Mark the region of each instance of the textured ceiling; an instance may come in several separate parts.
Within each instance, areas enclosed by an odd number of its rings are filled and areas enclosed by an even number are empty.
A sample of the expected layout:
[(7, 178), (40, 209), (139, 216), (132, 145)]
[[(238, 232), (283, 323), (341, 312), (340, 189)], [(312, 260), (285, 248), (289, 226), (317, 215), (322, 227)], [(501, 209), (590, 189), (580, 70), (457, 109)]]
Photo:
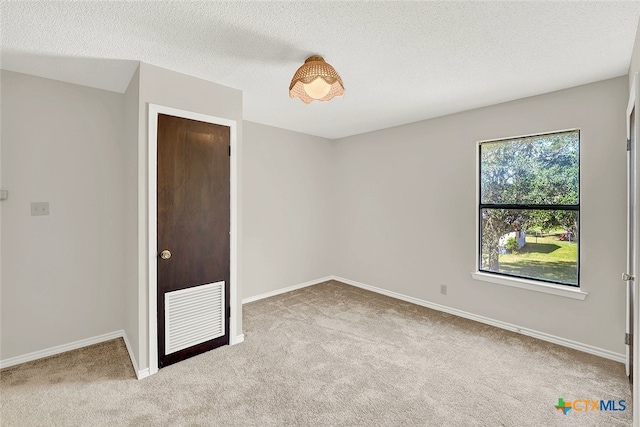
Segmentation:
[[(476, 1), (440, 2), (154, 2), (56, 2), (42, 1), (1, 2), (1, 67), (7, 69), (120, 92), (124, 91), (139, 60), (242, 90), (244, 95), (244, 119), (328, 138), (337, 138), (566, 88), (627, 74), (640, 12), (640, 1), (630, 1), (480, 2)], [(338, 70), (346, 86), (345, 95), (330, 102), (306, 104), (288, 97), (288, 85), (295, 71), (310, 54), (320, 54)]]

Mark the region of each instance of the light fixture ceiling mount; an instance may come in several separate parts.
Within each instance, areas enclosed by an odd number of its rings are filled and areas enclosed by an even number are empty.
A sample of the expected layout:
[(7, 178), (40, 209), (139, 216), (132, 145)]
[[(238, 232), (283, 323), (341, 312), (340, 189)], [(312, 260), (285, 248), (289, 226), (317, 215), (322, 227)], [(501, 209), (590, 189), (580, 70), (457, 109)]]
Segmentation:
[(308, 104), (315, 100), (324, 101), (328, 101), (337, 96), (342, 96), (344, 92), (344, 86), (340, 77), (333, 67), (324, 61), (323, 57), (317, 55), (313, 55), (306, 59), (304, 64), (297, 70), (292, 79), (289, 89), (290, 98), (298, 97), (304, 102)]

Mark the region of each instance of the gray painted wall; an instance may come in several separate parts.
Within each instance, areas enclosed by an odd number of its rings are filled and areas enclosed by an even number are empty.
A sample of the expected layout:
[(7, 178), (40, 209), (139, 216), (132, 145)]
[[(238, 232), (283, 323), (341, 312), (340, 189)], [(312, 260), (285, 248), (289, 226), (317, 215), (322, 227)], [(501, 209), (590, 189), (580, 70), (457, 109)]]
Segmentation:
[[(588, 85), (339, 140), (336, 145), (334, 173), (340, 185), (335, 188), (334, 208), (339, 210), (334, 229), (332, 269), (336, 275), (391, 291), (616, 352), (623, 353), (625, 297), (620, 275), (625, 267), (626, 190), (625, 111), (628, 95), (628, 82), (625, 76)], [(581, 128), (581, 287), (590, 294), (582, 301), (473, 280), (469, 274), (476, 269), (476, 141), (566, 129)], [(448, 285), (448, 296), (440, 295), (440, 284)]]
[(635, 73), (640, 71), (640, 22), (639, 20), (638, 30), (637, 30), (635, 42), (632, 54), (629, 72), (629, 86), (631, 86), (633, 79)]
[[(2, 95), (2, 187), (10, 192), (9, 200), (2, 201), (2, 241), (1, 360), (92, 337), (122, 329), (123, 308), (123, 240), (124, 212), (123, 141), (124, 107), (122, 95), (114, 93), (6, 71), (1, 72)], [(30, 202), (45, 201), (50, 203), (50, 216), (30, 216)]]
[[(2, 202), (2, 359), (125, 328), (140, 369), (147, 368), (146, 228), (138, 229), (138, 219), (146, 220), (146, 195), (137, 190), (146, 184), (147, 102), (238, 120), (241, 163), (239, 178), (241, 231), (240, 298), (246, 298), (333, 274), (360, 282), (621, 353), (624, 324), (624, 290), (618, 278), (624, 268), (625, 192), (624, 112), (628, 95), (626, 77), (334, 141), (242, 121), (241, 92), (143, 63), (125, 95), (118, 94), (2, 71), (2, 187), (11, 190), (10, 200)], [(582, 128), (582, 286), (590, 294), (584, 302), (472, 280), (470, 274), (475, 267), (475, 141), (575, 127)], [(29, 217), (29, 201), (50, 201), (50, 217)], [(439, 295), (439, 284), (449, 284), (449, 295)], [(32, 126), (35, 120), (51, 126)]]
[(333, 144), (326, 139), (244, 121), (244, 216), (244, 265), (243, 298), (254, 296), (328, 276), (333, 272), (330, 264), (332, 220), (334, 180), (333, 165)]
[[(143, 224), (143, 228), (138, 228), (138, 280), (136, 284), (127, 283), (126, 287), (134, 286), (137, 290), (137, 296), (127, 292), (128, 298), (137, 297), (136, 301), (138, 318), (139, 352), (136, 356), (140, 371), (149, 367), (148, 338), (148, 281), (147, 262), (149, 254), (147, 230), (148, 209), (146, 188), (148, 188), (147, 152), (148, 138), (147, 132), (148, 112), (147, 104), (151, 103), (237, 121), (238, 156), (240, 165), (242, 165), (242, 92), (225, 86), (141, 62), (139, 70), (138, 141), (137, 181), (126, 183), (138, 187), (137, 199), (138, 203), (138, 224)], [(235, 316), (238, 333), (242, 332), (242, 308), (240, 298), (238, 298), (238, 303), (231, 313)], [(240, 220), (239, 229), (239, 251), (242, 255), (242, 225)], [(238, 297), (242, 295), (242, 277), (239, 273), (238, 284)], [(238, 216), (242, 219), (242, 206), (239, 200)], [(241, 178), (238, 184), (239, 195), (243, 194)], [(242, 256), (238, 261), (240, 273), (242, 270)], [(240, 178), (242, 175), (242, 166), (238, 172)], [(155, 253), (155, 248), (150, 249)], [(130, 301), (126, 304), (131, 305)]]
[[(148, 368), (147, 217), (147, 102), (235, 120), (238, 124), (238, 159), (242, 158), (242, 95), (240, 91), (143, 63), (134, 75), (126, 93), (119, 94), (2, 70), (2, 187), (10, 190), (11, 198), (2, 202), (2, 352), (2, 360), (124, 329), (139, 369)], [(52, 215), (46, 217), (30, 217), (30, 201), (49, 201)], [(239, 334), (242, 330), (241, 302), (234, 309)], [(242, 170), (240, 166), (238, 192), (242, 191)], [(238, 247), (242, 251), (241, 220)], [(239, 217), (242, 213), (242, 197), (239, 197)], [(239, 280), (241, 284), (241, 260), (239, 256)]]
[(140, 89), (139, 84), (139, 68), (137, 68), (124, 95), (125, 115), (123, 162), (124, 187), (123, 198), (125, 206), (124, 219), (124, 245), (123, 249), (124, 263), (124, 275), (123, 279), (125, 315), (123, 321), (123, 325), (131, 350), (134, 359), (133, 363), (139, 366), (141, 350), (141, 346), (147, 346), (146, 342), (140, 339), (145, 330), (139, 323), (140, 316), (138, 278), (140, 273), (139, 268), (138, 239), (138, 158)]

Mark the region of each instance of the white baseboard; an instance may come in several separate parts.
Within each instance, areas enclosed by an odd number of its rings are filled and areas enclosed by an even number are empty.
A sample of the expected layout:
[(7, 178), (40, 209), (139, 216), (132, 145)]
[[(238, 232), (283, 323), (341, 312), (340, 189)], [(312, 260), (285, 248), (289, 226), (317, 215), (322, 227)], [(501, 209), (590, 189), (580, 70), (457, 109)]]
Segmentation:
[[(119, 338), (123, 338), (130, 359), (135, 373), (138, 380), (145, 378), (150, 376), (150, 368), (140, 370), (129, 340), (124, 330), (116, 331), (90, 338), (77, 341), (22, 355), (3, 360), (0, 360), (0, 369), (9, 367), (28, 362), (59, 354), (69, 351), (78, 349), (103, 342)], [(233, 344), (237, 344), (244, 341), (244, 333), (236, 336)]]
[(0, 369), (36, 360), (74, 350), (107, 341), (119, 338), (123, 338), (126, 347), (135, 372), (138, 380), (149, 376), (149, 369), (139, 370), (138, 365), (127, 336), (124, 330), (116, 331), (85, 339), (66, 344), (53, 347), (0, 361)]
[(306, 282), (288, 287), (269, 292), (246, 298), (242, 299), (242, 304), (245, 304), (270, 297), (289, 292), (306, 287), (314, 285), (334, 279), (334, 276), (328, 276), (326, 277)]
[(122, 337), (124, 341), (132, 364), (136, 375), (137, 379), (140, 380), (149, 376), (150, 376), (150, 369), (146, 368), (140, 371), (138, 364), (126, 333), (123, 329), (122, 332)]
[(150, 376), (151, 375), (150, 370), (149, 368), (145, 368), (145, 369), (137, 371), (136, 372), (137, 379), (140, 380)]
[[(622, 363), (625, 363), (625, 355), (531, 329), (493, 319), (412, 297), (337, 276), (328, 276), (323, 278), (288, 287), (251, 297), (241, 300), (244, 304), (328, 281), (335, 280), (356, 287), (425, 307), (525, 335)], [(124, 330), (120, 330), (93, 337), (14, 357), (0, 361), (0, 369), (32, 361), (118, 338), (123, 338), (138, 380), (150, 376), (149, 368), (140, 370), (128, 339)], [(232, 345), (244, 342), (244, 334), (240, 334), (234, 338)]]
[(88, 346), (115, 339), (124, 337), (124, 331), (122, 330), (112, 332), (66, 344), (61, 345), (19, 356), (14, 357), (0, 361), (0, 369), (32, 361), (51, 356)]
[(507, 330), (563, 346), (619, 362), (624, 363), (626, 358), (624, 354), (614, 352), (582, 343), (559, 337), (542, 332), (497, 320), (434, 303), (372, 286), (359, 282), (332, 275), (330, 279), (397, 299), (432, 309), (461, 317)]

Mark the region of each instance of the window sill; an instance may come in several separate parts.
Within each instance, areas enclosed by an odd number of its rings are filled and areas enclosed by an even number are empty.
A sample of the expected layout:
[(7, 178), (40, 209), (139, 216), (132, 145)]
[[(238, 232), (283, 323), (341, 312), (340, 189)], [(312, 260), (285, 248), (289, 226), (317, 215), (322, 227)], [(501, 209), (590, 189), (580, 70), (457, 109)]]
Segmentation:
[(565, 286), (525, 279), (501, 276), (480, 272), (471, 273), (473, 279), (488, 282), (524, 289), (532, 291), (541, 292), (579, 300), (584, 300), (588, 294), (578, 288), (570, 288)]

